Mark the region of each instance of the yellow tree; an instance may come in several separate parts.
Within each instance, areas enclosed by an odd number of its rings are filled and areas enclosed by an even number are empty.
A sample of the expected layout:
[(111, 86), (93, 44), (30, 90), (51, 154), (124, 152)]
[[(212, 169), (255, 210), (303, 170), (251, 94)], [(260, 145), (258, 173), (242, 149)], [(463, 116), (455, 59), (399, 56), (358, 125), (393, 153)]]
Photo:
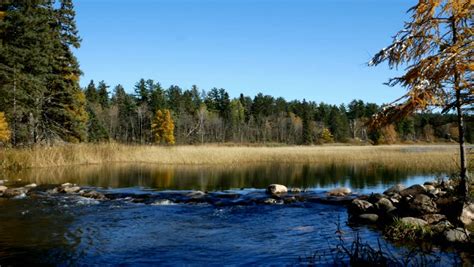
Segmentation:
[(417, 5), (408, 10), (412, 15), (410, 21), (405, 23), (404, 28), (393, 37), (393, 43), (376, 54), (368, 65), (377, 65), (383, 62), (388, 62), (390, 68), (402, 66), (407, 66), (406, 71), (402, 76), (390, 79), (387, 84), (391, 86), (400, 85), (407, 88), (407, 93), (400, 98), (384, 108), (382, 112), (375, 115), (371, 122), (372, 127), (379, 127), (406, 116), (417, 110), (421, 110), (430, 107), (437, 107), (447, 112), (453, 109), (456, 111), (459, 136), (460, 152), (460, 170), (461, 184), (459, 188), (462, 196), (466, 197), (468, 192), (468, 178), (464, 136), (464, 123), (463, 119), (464, 107), (471, 107), (474, 102), (472, 73), (474, 69), (473, 56), (474, 58), (472, 7), (471, 0), (419, 0)]
[(164, 142), (171, 145), (175, 143), (174, 132), (174, 123), (169, 110), (167, 109), (162, 110), (157, 110), (156, 114), (151, 126), (154, 137), (156, 143)]
[(0, 112), (0, 141), (1, 143), (5, 143), (9, 141), (11, 136), (11, 133), (9, 129), (8, 124), (5, 117), (4, 112)]

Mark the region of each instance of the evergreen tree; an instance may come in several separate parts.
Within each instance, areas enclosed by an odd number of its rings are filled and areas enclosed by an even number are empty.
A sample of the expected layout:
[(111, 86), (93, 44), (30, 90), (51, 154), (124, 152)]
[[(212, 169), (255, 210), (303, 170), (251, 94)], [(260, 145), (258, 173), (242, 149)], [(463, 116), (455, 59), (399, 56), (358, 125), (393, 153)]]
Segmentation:
[(108, 90), (109, 86), (103, 81), (100, 81), (98, 85), (97, 92), (98, 103), (100, 104), (102, 108), (108, 108), (109, 106), (109, 95)]
[(87, 87), (86, 87), (84, 91), (87, 101), (91, 103), (98, 103), (98, 93), (93, 80), (91, 80)]

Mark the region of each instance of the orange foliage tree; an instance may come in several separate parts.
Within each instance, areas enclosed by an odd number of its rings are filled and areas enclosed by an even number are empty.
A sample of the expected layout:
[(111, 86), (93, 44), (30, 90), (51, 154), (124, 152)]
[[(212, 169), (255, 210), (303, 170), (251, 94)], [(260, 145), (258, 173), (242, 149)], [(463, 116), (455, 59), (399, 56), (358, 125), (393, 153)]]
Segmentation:
[(9, 141), (11, 136), (11, 132), (9, 129), (8, 124), (5, 117), (4, 112), (0, 112), (0, 143), (5, 143)]
[(460, 149), (460, 176), (462, 181), (459, 189), (463, 197), (467, 196), (468, 182), (467, 164), (464, 137), (464, 128), (463, 114), (466, 107), (471, 107), (474, 102), (472, 85), (473, 81), (472, 77), (474, 52), (472, 20), (473, 5), (470, 0), (419, 0), (417, 5), (408, 10), (412, 15), (410, 21), (405, 23), (405, 27), (393, 37), (393, 43), (376, 54), (369, 63), (369, 65), (377, 65), (387, 61), (390, 67), (408, 66), (405, 73), (401, 76), (389, 79), (388, 86), (400, 85), (407, 88), (407, 93), (399, 99), (388, 105), (371, 120), (371, 127), (378, 127), (389, 124), (393, 121), (404, 117), (418, 110), (434, 106), (440, 108), (445, 112), (455, 109), (457, 115)]
[(156, 114), (151, 126), (153, 134), (154, 134), (155, 142), (160, 143), (164, 142), (164, 143), (172, 145), (175, 144), (174, 129), (174, 124), (173, 120), (171, 116), (170, 110), (165, 109), (163, 110), (157, 110)]

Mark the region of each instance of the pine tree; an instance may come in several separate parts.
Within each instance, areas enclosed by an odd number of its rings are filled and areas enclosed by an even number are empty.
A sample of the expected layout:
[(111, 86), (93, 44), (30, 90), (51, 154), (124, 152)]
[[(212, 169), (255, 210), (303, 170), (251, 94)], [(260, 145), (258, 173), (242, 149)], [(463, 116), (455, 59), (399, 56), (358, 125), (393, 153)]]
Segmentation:
[(97, 92), (98, 103), (104, 108), (104, 109), (109, 107), (109, 95), (108, 90), (109, 86), (103, 81), (100, 81), (98, 85)]
[(4, 112), (0, 112), (0, 143), (7, 143), (10, 139), (11, 135), (11, 131), (9, 129), (8, 125)]
[(154, 137), (156, 143), (161, 143), (163, 142), (171, 145), (175, 144), (174, 131), (174, 123), (171, 117), (170, 110), (166, 109), (162, 110), (157, 110), (155, 117), (151, 126)]
[(372, 126), (376, 127), (407, 116), (417, 110), (422, 110), (430, 106), (440, 107), (445, 111), (456, 110), (459, 135), (460, 153), (460, 176), (462, 181), (459, 188), (462, 196), (466, 197), (468, 193), (468, 182), (467, 163), (464, 138), (464, 127), (463, 106), (472, 107), (474, 100), (472, 73), (474, 66), (472, 59), (474, 48), (472, 40), (472, 0), (419, 0), (418, 4), (409, 10), (412, 14), (411, 22), (405, 23), (405, 28), (394, 36), (393, 43), (376, 54), (368, 65), (376, 65), (386, 61), (391, 68), (401, 65), (408, 65), (407, 71), (400, 77), (391, 79), (388, 84), (392, 86), (399, 84), (407, 88), (408, 92), (398, 100), (388, 106), (374, 118)]

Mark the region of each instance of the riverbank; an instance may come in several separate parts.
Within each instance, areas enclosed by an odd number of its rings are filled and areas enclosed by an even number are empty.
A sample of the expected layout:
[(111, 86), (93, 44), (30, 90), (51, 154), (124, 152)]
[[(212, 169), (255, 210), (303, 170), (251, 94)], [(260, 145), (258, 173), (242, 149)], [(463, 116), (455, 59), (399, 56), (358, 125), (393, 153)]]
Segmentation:
[(203, 145), (204, 146), (177, 146), (169, 147), (146, 145), (126, 145), (114, 143), (106, 143), (102, 144), (67, 144), (48, 147), (44, 146), (31, 148), (15, 149), (0, 149), (0, 168), (12, 170), (80, 165), (116, 163), (130, 163), (171, 164), (202, 165), (206, 164), (233, 165), (253, 163), (265, 163), (278, 162), (324, 164), (332, 163), (357, 165), (372, 164), (380, 164), (388, 167), (393, 166), (400, 166), (422, 170), (427, 170), (449, 172), (456, 171), (458, 164), (458, 145), (402, 145), (380, 146), (345, 146), (339, 145), (305, 146), (262, 147)]

